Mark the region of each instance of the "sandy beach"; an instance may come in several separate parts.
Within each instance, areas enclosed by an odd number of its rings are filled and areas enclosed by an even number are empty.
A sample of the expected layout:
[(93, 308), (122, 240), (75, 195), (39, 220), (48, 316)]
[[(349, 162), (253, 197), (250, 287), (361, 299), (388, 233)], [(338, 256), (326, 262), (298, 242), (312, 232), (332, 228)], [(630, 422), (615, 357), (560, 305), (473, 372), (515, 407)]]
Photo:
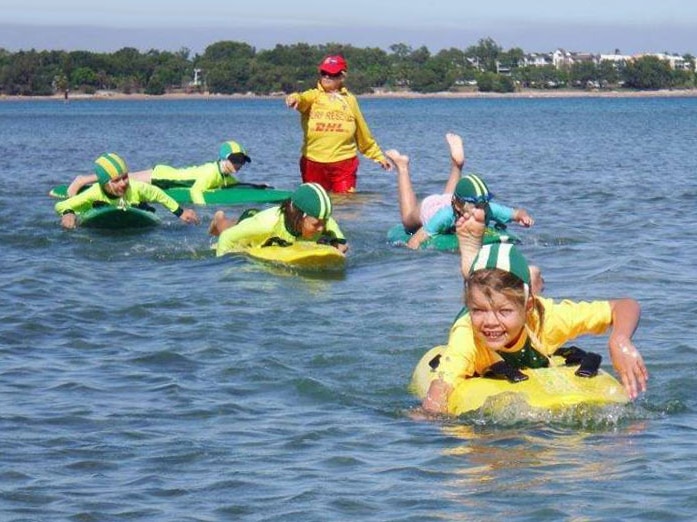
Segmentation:
[[(407, 99), (430, 98), (562, 98), (587, 97), (610, 98), (657, 97), (697, 97), (697, 89), (656, 90), (650, 91), (598, 90), (580, 90), (568, 89), (548, 90), (527, 89), (511, 93), (502, 93), (469, 91), (428, 93), (428, 94), (404, 91), (382, 91), (369, 94), (356, 95), (361, 98), (400, 98)], [(284, 94), (263, 95), (245, 94), (174, 93), (169, 93), (161, 95), (133, 94), (126, 94), (109, 91), (99, 91), (94, 94), (70, 93), (67, 100), (162, 100), (195, 99), (267, 99), (282, 98)], [(0, 95), (0, 101), (20, 101), (47, 100), (66, 101), (63, 93), (50, 96), (16, 96)]]

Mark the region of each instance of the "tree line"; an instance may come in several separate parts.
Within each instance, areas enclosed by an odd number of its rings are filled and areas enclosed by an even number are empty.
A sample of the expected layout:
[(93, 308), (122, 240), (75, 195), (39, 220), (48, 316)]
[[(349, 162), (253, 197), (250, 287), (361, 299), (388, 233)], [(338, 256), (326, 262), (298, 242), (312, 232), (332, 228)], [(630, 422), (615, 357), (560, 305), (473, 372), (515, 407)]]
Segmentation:
[(245, 42), (223, 41), (209, 45), (203, 53), (192, 56), (189, 49), (183, 48), (176, 52), (152, 50), (141, 52), (135, 48), (125, 47), (113, 53), (100, 53), (85, 51), (20, 51), (12, 53), (0, 47), (0, 95), (44, 96), (70, 92), (94, 93), (100, 90), (157, 95), (173, 92), (207, 92), (213, 94), (248, 94), (265, 95), (298, 91), (315, 86), (317, 79), (317, 65), (326, 54), (342, 54), (349, 63), (348, 85), (355, 94), (370, 93), (378, 90), (429, 93), (468, 90), (487, 92), (512, 92), (521, 88), (546, 89), (622, 89), (645, 90), (695, 87), (695, 59), (690, 55), (683, 56), (690, 67), (684, 70), (674, 70), (667, 61), (654, 56), (646, 56), (623, 63), (584, 61), (558, 68), (552, 65), (536, 66), (526, 64), (524, 51), (519, 48), (505, 50), (489, 37), (464, 49), (451, 48), (432, 54), (425, 46), (415, 49), (403, 43), (391, 45), (388, 51), (378, 48), (362, 48), (336, 43), (317, 45), (298, 43), (259, 51)]

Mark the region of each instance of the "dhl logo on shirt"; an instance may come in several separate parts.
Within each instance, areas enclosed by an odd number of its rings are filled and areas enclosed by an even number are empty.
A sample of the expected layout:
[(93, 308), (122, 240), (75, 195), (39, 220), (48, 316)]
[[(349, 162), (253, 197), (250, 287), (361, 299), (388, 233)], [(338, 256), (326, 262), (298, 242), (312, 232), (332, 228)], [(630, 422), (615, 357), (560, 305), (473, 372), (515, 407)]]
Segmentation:
[(344, 132), (343, 125), (340, 123), (335, 123), (317, 122), (315, 126), (315, 131), (320, 132), (338, 132), (336, 133)]

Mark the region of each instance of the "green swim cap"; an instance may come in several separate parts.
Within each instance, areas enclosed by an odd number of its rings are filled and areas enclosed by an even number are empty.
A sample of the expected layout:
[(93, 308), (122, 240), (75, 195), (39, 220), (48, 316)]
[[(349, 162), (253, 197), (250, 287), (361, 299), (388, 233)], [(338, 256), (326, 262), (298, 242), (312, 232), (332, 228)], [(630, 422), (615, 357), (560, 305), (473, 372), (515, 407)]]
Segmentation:
[(490, 269), (499, 269), (511, 273), (523, 281), (526, 285), (530, 285), (530, 273), (528, 264), (525, 258), (514, 245), (507, 243), (493, 243), (481, 247), (471, 266), (469, 274), (479, 270)]
[(226, 141), (220, 146), (219, 153), (219, 159), (224, 160), (229, 159), (235, 163), (238, 163), (242, 164), (251, 162), (251, 158), (247, 154), (246, 149), (236, 141)]
[(316, 183), (304, 183), (292, 194), (290, 199), (294, 206), (298, 208), (308, 215), (323, 220), (325, 220), (331, 216), (332, 210), (332, 203), (330, 197), (322, 186)]
[(462, 178), (457, 184), (454, 193), (455, 198), (461, 202), (474, 203), (487, 203), (492, 197), (487, 185), (480, 177), (474, 174), (470, 174)]
[(118, 155), (114, 153), (107, 153), (102, 155), (95, 160), (94, 172), (97, 177), (99, 185), (103, 186), (113, 179), (118, 178), (128, 173), (128, 168), (124, 160)]

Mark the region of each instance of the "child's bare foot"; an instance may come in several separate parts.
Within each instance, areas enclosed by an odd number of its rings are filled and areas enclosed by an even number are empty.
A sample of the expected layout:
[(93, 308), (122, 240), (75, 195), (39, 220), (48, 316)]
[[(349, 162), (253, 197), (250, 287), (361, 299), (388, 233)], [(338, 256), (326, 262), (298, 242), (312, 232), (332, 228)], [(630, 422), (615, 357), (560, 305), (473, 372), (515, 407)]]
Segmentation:
[(482, 245), (482, 240), (485, 229), (485, 212), (481, 209), (475, 209), (474, 211), (458, 218), (456, 222), (456, 233), (458, 240), (460, 253), (461, 271), (464, 279), (468, 280), (470, 268), (475, 257)]
[(456, 234), (460, 240), (465, 240), (471, 242), (477, 242), (481, 247), (481, 244), (486, 227), (485, 214), (484, 210), (475, 208), (473, 211), (465, 213), (456, 220)]
[(226, 220), (225, 214), (221, 209), (215, 212), (211, 222), (208, 229), (208, 235), (219, 236), (222, 230), (221, 228)]
[(464, 167), (465, 160), (465, 156), (464, 147), (462, 139), (458, 134), (448, 132), (450, 133), (446, 133), (445, 138), (448, 144), (450, 149), (451, 159), (454, 164), (460, 168)]
[(409, 163), (409, 157), (400, 153), (400, 152), (395, 149), (391, 149), (384, 152), (385, 156), (393, 162), (397, 168), (399, 170), (407, 168)]

